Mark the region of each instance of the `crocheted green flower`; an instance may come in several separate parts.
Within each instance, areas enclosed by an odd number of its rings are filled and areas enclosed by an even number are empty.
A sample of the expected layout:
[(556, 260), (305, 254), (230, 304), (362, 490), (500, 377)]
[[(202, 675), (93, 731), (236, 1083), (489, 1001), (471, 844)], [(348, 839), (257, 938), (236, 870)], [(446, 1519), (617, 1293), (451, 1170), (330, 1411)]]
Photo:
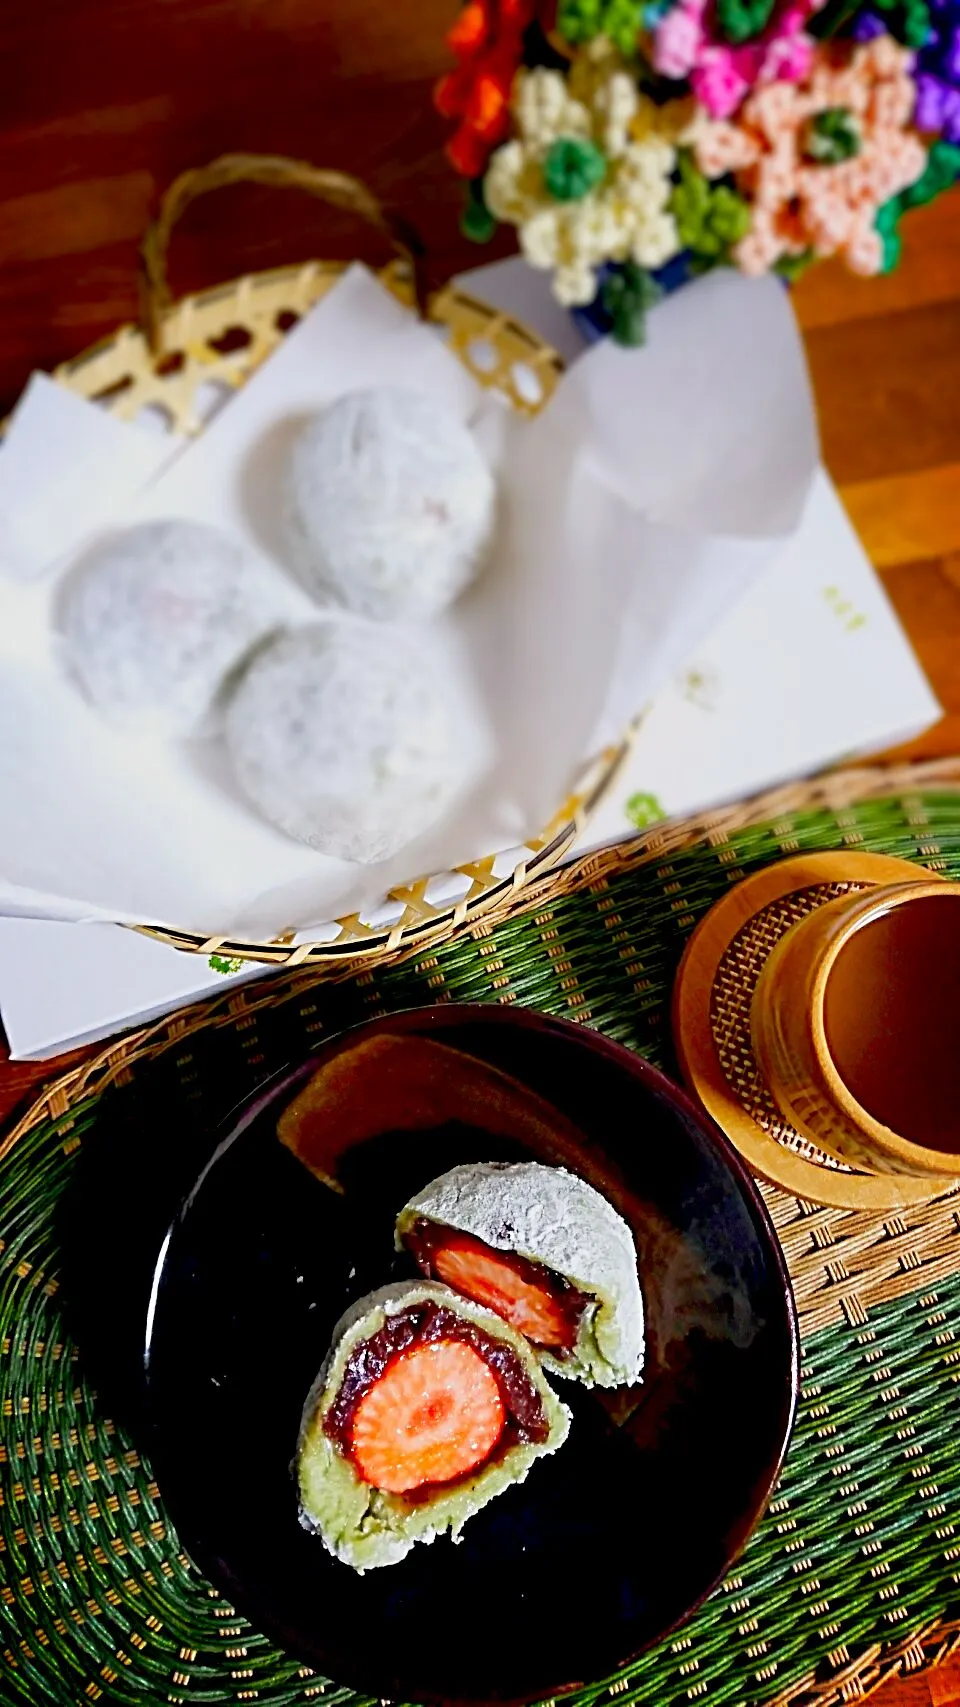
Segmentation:
[(743, 43), (760, 34), (768, 24), (774, 8), (775, 0), (717, 0), (716, 17), (720, 32), (726, 40), (735, 45)]
[(497, 221), (486, 205), (483, 189), (483, 178), (470, 180), (467, 186), (467, 199), (461, 214), (460, 227), (464, 235), (472, 242), (485, 243), (490, 240), (496, 231)]
[(855, 157), (862, 149), (862, 135), (860, 127), (854, 115), (844, 107), (826, 108), (814, 115), (807, 126), (802, 150), (807, 158), (817, 163), (834, 165)]
[(905, 44), (917, 50), (927, 42), (931, 27), (931, 16), (929, 8), (922, 0), (906, 0), (903, 10), (903, 33), (902, 38)]
[(928, 152), (927, 164), (923, 173), (914, 183), (903, 190), (897, 199), (904, 210), (927, 204), (953, 185), (960, 176), (960, 147), (940, 139), (933, 143)]
[(917, 49), (925, 45), (931, 33), (931, 10), (926, 0), (873, 0), (865, 7), (862, 0), (827, 0), (807, 25), (811, 34), (824, 40), (848, 34), (852, 24), (854, 37), (862, 41), (871, 39), (867, 31), (875, 23), (904, 45)]
[(562, 137), (552, 143), (544, 159), (543, 168), (544, 183), (550, 195), (557, 201), (580, 201), (603, 180), (606, 172), (606, 158), (600, 147), (588, 139)]
[(777, 275), (785, 279), (788, 283), (793, 284), (815, 263), (817, 257), (813, 249), (806, 249), (798, 255), (785, 255), (780, 257), (774, 265), (773, 270)]
[(679, 181), (672, 193), (669, 207), (676, 221), (681, 245), (700, 256), (715, 260), (725, 257), (732, 245), (745, 235), (750, 226), (751, 216), (748, 204), (734, 189), (722, 183), (714, 185), (698, 170), (689, 151), (681, 149), (678, 161)]
[(883, 15), (890, 33), (909, 47), (919, 50), (926, 42), (931, 30), (931, 16), (930, 9), (925, 0), (872, 0)]
[(637, 52), (637, 42), (643, 19), (643, 0), (559, 0), (556, 23), (557, 32), (572, 45), (578, 45), (602, 36), (612, 42), (625, 57), (632, 57)]
[(603, 281), (600, 292), (602, 306), (612, 322), (612, 335), (615, 342), (625, 347), (635, 348), (644, 345), (646, 334), (646, 313), (662, 296), (661, 288), (647, 271), (629, 260), (608, 275)]

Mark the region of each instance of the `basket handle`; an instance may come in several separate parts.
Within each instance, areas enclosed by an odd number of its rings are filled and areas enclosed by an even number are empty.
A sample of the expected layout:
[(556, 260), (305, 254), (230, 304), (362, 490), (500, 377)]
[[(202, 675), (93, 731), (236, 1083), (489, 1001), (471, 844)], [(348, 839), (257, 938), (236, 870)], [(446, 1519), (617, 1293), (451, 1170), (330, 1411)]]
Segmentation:
[(186, 209), (198, 196), (242, 181), (274, 186), (299, 188), (330, 205), (354, 212), (384, 234), (393, 248), (409, 264), (418, 313), (426, 318), (426, 294), (423, 276), (423, 245), (414, 228), (401, 216), (387, 211), (361, 182), (349, 175), (280, 156), (237, 153), (222, 155), (204, 167), (187, 170), (174, 180), (162, 197), (158, 214), (147, 230), (141, 246), (141, 284), (142, 322), (149, 347), (155, 355), (161, 350), (161, 321), (172, 300), (167, 275), (168, 252), (174, 226)]

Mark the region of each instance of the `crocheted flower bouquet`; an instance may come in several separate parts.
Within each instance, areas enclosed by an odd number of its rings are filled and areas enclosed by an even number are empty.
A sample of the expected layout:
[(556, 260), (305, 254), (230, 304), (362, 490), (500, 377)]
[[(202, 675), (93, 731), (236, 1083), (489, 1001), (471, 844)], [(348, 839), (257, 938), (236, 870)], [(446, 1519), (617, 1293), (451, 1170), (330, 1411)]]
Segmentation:
[(960, 0), (691, 0), (467, 0), (447, 40), (457, 63), (436, 88), (436, 107), (456, 124), (446, 148), (454, 168), (469, 182), (463, 229), (482, 241), (502, 222), (516, 227), (526, 261), (551, 272), (555, 297), (625, 345), (643, 342), (645, 311), (662, 292), (718, 264), (754, 275), (774, 271), (791, 281), (816, 260), (838, 253), (857, 274), (888, 272), (899, 260), (901, 214), (940, 195), (960, 174)]

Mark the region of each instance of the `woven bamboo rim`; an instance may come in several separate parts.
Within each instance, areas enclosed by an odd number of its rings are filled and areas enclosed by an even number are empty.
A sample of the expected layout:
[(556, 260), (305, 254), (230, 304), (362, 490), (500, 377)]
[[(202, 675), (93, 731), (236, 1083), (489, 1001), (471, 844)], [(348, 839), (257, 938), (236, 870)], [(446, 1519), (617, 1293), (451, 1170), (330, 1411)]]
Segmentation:
[[(767, 821), (773, 824), (800, 811), (821, 808), (842, 814), (844, 807), (889, 796), (916, 795), (932, 790), (960, 791), (960, 757), (851, 768), (766, 791), (746, 801), (654, 827), (608, 849), (582, 856), (557, 872), (530, 879), (526, 886), (507, 889), (480, 918), (469, 921), (472, 938), (488, 937), (497, 925), (521, 913), (535, 913), (545, 905), (701, 843), (720, 848), (738, 831)], [(277, 1001), (275, 984), (254, 984), (192, 1006), (173, 1016), (127, 1034), (51, 1083), (0, 1141), (0, 1163), (23, 1134), (48, 1118), (58, 1118), (81, 1098), (98, 1094), (125, 1073), (131, 1060), (148, 1060), (175, 1038), (180, 1040), (206, 1024), (228, 1025)], [(289, 966), (293, 975), (284, 984), (285, 996), (310, 987), (317, 979), (316, 967), (301, 960)], [(397, 943), (388, 959), (396, 965), (420, 952), (421, 942)], [(335, 968), (338, 982), (364, 970), (366, 961), (358, 955)]]
[[(352, 177), (277, 156), (230, 154), (182, 175), (169, 187), (141, 248), (143, 328), (128, 326), (54, 370), (60, 382), (127, 421), (144, 411), (161, 412), (171, 431), (193, 437), (203, 429), (197, 394), (211, 384), (238, 390), (297, 320), (325, 295), (346, 269), (344, 263), (319, 261), (249, 275), (171, 303), (167, 272), (169, 244), (179, 217), (195, 199), (218, 188), (244, 181), (299, 190), (355, 214), (379, 231), (397, 254), (378, 276), (400, 301), (446, 328), (448, 346), (481, 385), (500, 391), (519, 412), (533, 416), (547, 401), (563, 368), (556, 352), (519, 322), (449, 285), (427, 299), (421, 272), (422, 247), (414, 231), (400, 216), (386, 211), (366, 187)], [(208, 956), (215, 953), (282, 966), (367, 962), (405, 946), (420, 947), (440, 940), (510, 897), (559, 863), (578, 838), (599, 797), (613, 779), (629, 748), (633, 730), (590, 761), (550, 822), (506, 872), (499, 853), (403, 885), (388, 894), (389, 922), (373, 924), (356, 913), (334, 921), (324, 940), (295, 943), (292, 929), (267, 942), (154, 927), (134, 927), (178, 949)], [(433, 900), (429, 892), (439, 876), (451, 875), (462, 892), (455, 900)]]

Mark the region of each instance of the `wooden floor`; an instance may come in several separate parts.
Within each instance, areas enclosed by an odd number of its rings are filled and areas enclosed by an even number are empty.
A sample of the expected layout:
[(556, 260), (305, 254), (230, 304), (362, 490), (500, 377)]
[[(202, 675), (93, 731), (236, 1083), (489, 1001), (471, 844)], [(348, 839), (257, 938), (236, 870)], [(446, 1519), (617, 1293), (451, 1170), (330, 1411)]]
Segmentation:
[(886, 279), (857, 280), (830, 263), (808, 274), (795, 294), (815, 387), (825, 459), (863, 541), (915, 645), (947, 713), (940, 725), (908, 750), (922, 756), (960, 752), (960, 191), (956, 190), (912, 218), (900, 268)]
[(903, 1678), (888, 1683), (871, 1696), (873, 1707), (955, 1707), (960, 1701), (960, 1663), (954, 1662), (910, 1678)]
[[(457, 233), (459, 189), (439, 153), (444, 128), (430, 110), (429, 89), (444, 63), (442, 35), (457, 0), (418, 0), (415, 7), (378, 0), (48, 0), (4, 8), (0, 77), (0, 409), (11, 406), (33, 366), (50, 367), (137, 314), (135, 250), (161, 189), (178, 172), (228, 150), (281, 152), (354, 172), (416, 223), (427, 243), (433, 282), (481, 258)], [(917, 754), (960, 753), (960, 192), (911, 217), (902, 267), (886, 280), (857, 281), (830, 263), (807, 276), (795, 294), (815, 385), (826, 462), (946, 709), (943, 723), (908, 750)], [(177, 289), (196, 288), (251, 269), (322, 255), (381, 259), (381, 252), (349, 219), (328, 214), (292, 192), (233, 189), (190, 210), (176, 243), (172, 278)], [(888, 1707), (926, 1707), (960, 1700), (960, 1668), (948, 1667), (889, 1686), (874, 1699)], [(0, 1118), (59, 1063), (37, 1068), (0, 1067)]]

